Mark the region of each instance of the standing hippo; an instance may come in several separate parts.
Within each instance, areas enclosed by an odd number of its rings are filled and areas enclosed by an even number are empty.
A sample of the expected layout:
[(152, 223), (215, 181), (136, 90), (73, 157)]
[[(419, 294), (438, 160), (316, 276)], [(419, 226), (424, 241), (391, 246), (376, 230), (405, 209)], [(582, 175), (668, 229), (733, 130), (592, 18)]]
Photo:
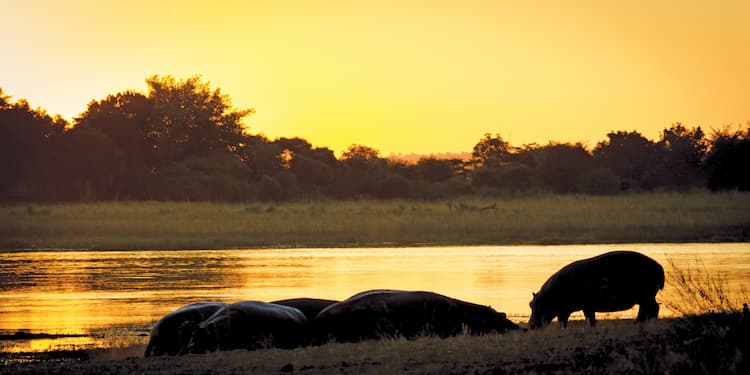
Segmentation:
[(299, 310), (305, 315), (308, 321), (312, 321), (319, 312), (329, 306), (340, 301), (333, 300), (312, 298), (291, 298), (293, 299), (288, 299), (273, 301), (270, 303), (281, 305), (297, 308)]
[(463, 333), (480, 334), (494, 332), (505, 332), (519, 327), (506, 318), (505, 314), (496, 311), (489, 307), (462, 301), (431, 292), (418, 291), (374, 290), (360, 293), (344, 301), (332, 305), (321, 311), (314, 320), (313, 325), (318, 344), (333, 339), (340, 342), (355, 342), (367, 339), (401, 336), (412, 338), (424, 335), (434, 335), (445, 337)]
[(309, 342), (305, 315), (296, 308), (258, 301), (244, 301), (223, 306), (199, 325), (195, 331), (189, 345), (189, 352), (194, 353), (204, 353), (208, 351), (243, 349), (251, 350), (270, 347), (287, 348), (292, 348), (304, 345)]
[(577, 261), (567, 265), (551, 276), (533, 296), (530, 305), (532, 311), (529, 323), (530, 329), (547, 326), (556, 316), (564, 328), (570, 315), (574, 311), (582, 310), (590, 325), (595, 325), (595, 312), (609, 312), (626, 310), (638, 303), (639, 309), (637, 320), (642, 321), (658, 316), (659, 306), (655, 298), (658, 291), (664, 287), (664, 272), (662, 266), (654, 260), (640, 253), (628, 251), (614, 251), (590, 258)]
[(145, 352), (145, 356), (148, 357), (152, 355), (157, 356), (166, 354), (171, 355), (176, 355), (184, 353), (189, 343), (194, 331), (198, 325), (226, 304), (219, 302), (198, 302), (180, 308), (166, 315), (156, 322), (151, 332), (150, 339)]

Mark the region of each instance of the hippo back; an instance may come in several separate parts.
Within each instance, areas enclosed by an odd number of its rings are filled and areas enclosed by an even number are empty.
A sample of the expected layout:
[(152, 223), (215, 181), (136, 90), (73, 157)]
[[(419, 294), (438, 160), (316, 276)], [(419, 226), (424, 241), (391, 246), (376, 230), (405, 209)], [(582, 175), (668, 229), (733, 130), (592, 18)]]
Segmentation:
[(318, 313), (327, 307), (339, 301), (325, 299), (309, 298), (294, 298), (292, 299), (288, 299), (273, 301), (270, 303), (286, 306), (293, 307), (299, 310), (304, 314), (308, 321), (312, 321)]
[(150, 339), (145, 352), (145, 357), (162, 355), (166, 354), (171, 355), (176, 355), (184, 352), (189, 343), (194, 331), (198, 326), (202, 322), (226, 304), (221, 302), (199, 302), (181, 307), (163, 317), (155, 323), (150, 335)]
[(502, 332), (518, 327), (506, 319), (505, 314), (499, 313), (488, 307), (473, 304), (430, 292), (412, 291), (379, 290), (360, 293), (344, 301), (332, 305), (321, 311), (315, 319), (314, 324), (318, 339), (324, 341), (329, 339), (354, 342), (366, 339), (399, 336), (410, 338), (426, 335), (435, 335), (443, 337), (464, 333), (466, 329), (470, 333)]
[(531, 303), (532, 311), (531, 323), (544, 325), (550, 321), (552, 317), (584, 309), (601, 312), (619, 311), (628, 309), (635, 305), (653, 299), (657, 292), (664, 287), (664, 271), (659, 263), (640, 253), (628, 251), (613, 251), (590, 258), (576, 261), (567, 265), (551, 276), (534, 296)]
[(195, 353), (202, 353), (208, 351), (223, 350), (246, 349), (250, 350), (269, 347), (291, 348), (301, 346), (309, 342), (305, 315), (297, 309), (292, 307), (257, 301), (242, 301), (222, 307), (200, 324), (190, 343), (190, 352)]

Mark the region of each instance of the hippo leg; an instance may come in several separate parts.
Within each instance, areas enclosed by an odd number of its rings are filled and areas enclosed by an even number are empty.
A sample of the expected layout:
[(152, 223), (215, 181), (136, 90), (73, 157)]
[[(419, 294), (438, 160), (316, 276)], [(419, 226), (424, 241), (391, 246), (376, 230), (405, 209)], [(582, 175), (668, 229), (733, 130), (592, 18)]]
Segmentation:
[(571, 313), (564, 313), (559, 315), (558, 316), (558, 320), (560, 324), (561, 324), (563, 328), (566, 328), (570, 314)]
[(585, 318), (587, 319), (591, 327), (592, 326), (593, 327), (596, 323), (595, 311), (593, 310), (585, 309), (583, 310)]
[(639, 309), (636, 321), (640, 322), (648, 320), (654, 318), (658, 317), (659, 308), (659, 304), (655, 300), (650, 301), (639, 304)]

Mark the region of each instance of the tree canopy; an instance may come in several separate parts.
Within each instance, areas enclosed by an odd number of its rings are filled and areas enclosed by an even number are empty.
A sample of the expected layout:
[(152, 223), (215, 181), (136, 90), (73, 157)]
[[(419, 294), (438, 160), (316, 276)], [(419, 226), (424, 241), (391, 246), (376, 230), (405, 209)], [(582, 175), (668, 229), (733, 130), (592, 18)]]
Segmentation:
[(179, 80), (171, 76), (154, 76), (147, 78), (147, 93), (126, 90), (89, 103), (88, 108), (70, 123), (39, 108), (33, 110), (25, 100), (14, 101), (0, 87), (0, 201), (60, 201), (141, 199), (234, 201), (372, 197), (381, 198), (450, 198), (469, 193), (502, 194), (525, 192), (584, 193), (608, 194), (655, 189), (688, 189), (697, 188), (750, 190), (750, 123), (741, 130), (721, 129), (708, 137), (700, 127), (688, 128), (678, 122), (664, 129), (658, 140), (650, 140), (636, 131), (612, 131), (591, 150), (581, 144), (551, 142), (514, 147), (499, 134), (485, 133), (473, 148), (471, 160), (424, 158), (413, 164), (384, 158), (372, 147), (353, 143), (336, 158), (334, 151), (297, 137), (269, 139), (260, 134), (252, 134), (245, 121), (255, 110), (234, 108), (229, 97), (197, 76)]

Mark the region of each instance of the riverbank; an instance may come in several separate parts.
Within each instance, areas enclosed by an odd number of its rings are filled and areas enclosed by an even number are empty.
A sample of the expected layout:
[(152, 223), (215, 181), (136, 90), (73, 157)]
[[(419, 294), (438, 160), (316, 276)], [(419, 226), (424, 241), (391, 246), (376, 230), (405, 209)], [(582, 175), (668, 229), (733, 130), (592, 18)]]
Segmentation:
[(570, 244), (690, 242), (744, 242), (750, 240), (750, 193), (728, 193), (691, 192), (687, 193), (647, 193), (609, 196), (565, 195), (526, 196), (511, 198), (487, 198), (476, 196), (450, 201), (375, 200), (256, 203), (124, 202), (14, 205), (0, 207), (0, 249), (134, 249), (205, 249), (295, 247), (404, 246), (430, 245), (435, 246), (525, 244)]
[(72, 373), (79, 374), (120, 373), (127, 374), (155, 373), (176, 374), (219, 373), (363, 373), (747, 373), (750, 355), (750, 320), (738, 313), (728, 314), (709, 314), (677, 319), (662, 319), (640, 324), (627, 320), (601, 321), (596, 328), (587, 327), (583, 321), (574, 321), (566, 330), (553, 325), (543, 330), (474, 337), (466, 336), (444, 339), (428, 337), (410, 341), (399, 339), (348, 344), (334, 344), (291, 350), (274, 349), (253, 351), (237, 351), (175, 357), (142, 358), (143, 345), (114, 349), (75, 352), (64, 355), (48, 353), (48, 358), (28, 363), (14, 363), (0, 368), (0, 374)]

